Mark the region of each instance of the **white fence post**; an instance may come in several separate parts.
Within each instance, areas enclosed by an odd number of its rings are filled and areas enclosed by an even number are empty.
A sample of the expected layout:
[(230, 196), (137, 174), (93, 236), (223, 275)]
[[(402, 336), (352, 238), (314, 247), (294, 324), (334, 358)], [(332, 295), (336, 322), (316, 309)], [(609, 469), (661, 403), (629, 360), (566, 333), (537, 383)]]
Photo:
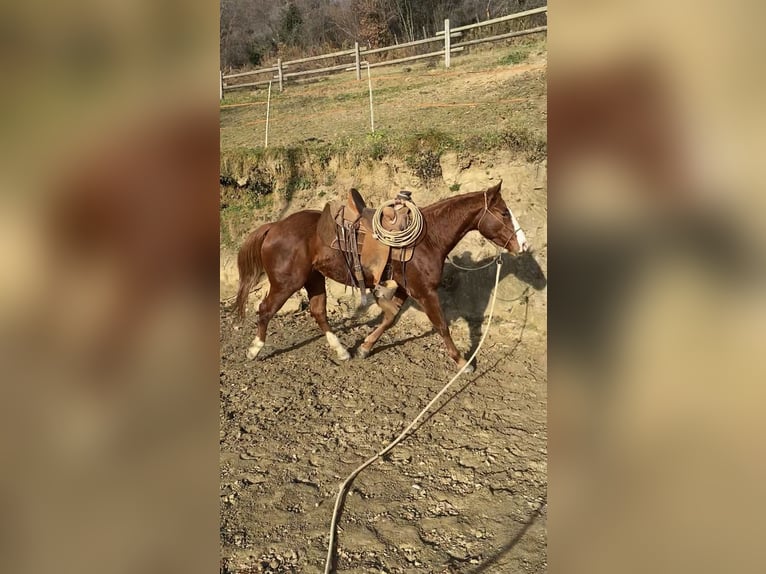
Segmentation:
[(283, 74), (282, 63), (281, 58), (278, 58), (277, 61), (279, 88), (280, 92), (284, 91), (283, 90)]
[(444, 32), (445, 68), (450, 68), (450, 52), (451, 48), (450, 33), (450, 26), (449, 19), (444, 19)]
[(222, 70), (219, 70), (219, 98), (221, 102), (223, 99), (223, 75)]
[(268, 87), (267, 106), (266, 115), (265, 138), (265, 142), (264, 147), (267, 148), (268, 146), (269, 125), (270, 105), (270, 100), (272, 83), (270, 80)]
[(358, 81), (361, 80), (360, 54), (359, 43), (355, 41), (355, 48), (354, 46), (355, 54), (355, 64), (356, 78)]
[(371, 79), (370, 67), (369, 62), (366, 62), (367, 68), (369, 93), (370, 111), (371, 131), (374, 135), (374, 123), (373, 100), (373, 95)]

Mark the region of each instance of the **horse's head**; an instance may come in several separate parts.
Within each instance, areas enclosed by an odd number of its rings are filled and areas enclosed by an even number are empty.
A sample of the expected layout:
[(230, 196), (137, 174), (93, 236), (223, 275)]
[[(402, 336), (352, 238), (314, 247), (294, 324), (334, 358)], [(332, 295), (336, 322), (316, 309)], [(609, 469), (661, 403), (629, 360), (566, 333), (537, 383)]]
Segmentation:
[(514, 215), (504, 201), (500, 192), (502, 180), (496, 185), (483, 191), (484, 203), (477, 225), (477, 229), (483, 236), (502, 248), (506, 249), (514, 255), (529, 250), (525, 235)]

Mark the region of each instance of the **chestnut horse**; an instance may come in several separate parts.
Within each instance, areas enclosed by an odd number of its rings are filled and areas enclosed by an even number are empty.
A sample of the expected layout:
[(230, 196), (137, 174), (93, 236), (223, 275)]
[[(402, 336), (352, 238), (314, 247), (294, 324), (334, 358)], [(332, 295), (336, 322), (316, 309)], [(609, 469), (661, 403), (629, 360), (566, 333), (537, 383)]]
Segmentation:
[[(235, 306), (240, 318), (244, 317), (249, 292), (264, 270), (270, 282), (270, 290), (258, 309), (258, 333), (248, 350), (247, 357), (253, 360), (264, 346), (269, 321), (293, 293), (304, 287), (309, 297), (310, 312), (341, 361), (349, 359), (350, 355), (331, 330), (326, 317), (326, 277), (349, 286), (349, 272), (341, 252), (324, 245), (318, 237), (317, 228), (320, 212), (315, 210), (302, 210), (276, 222), (262, 225), (248, 236), (237, 255), (240, 283)], [(461, 369), (466, 362), (452, 340), (437, 294), (446, 256), (469, 231), (478, 230), (484, 237), (514, 254), (527, 250), (526, 239), (515, 218), (501, 196), (501, 182), (488, 189), (447, 198), (422, 209), (426, 235), (415, 249), (412, 259), (404, 265), (400, 262), (392, 262), (393, 279), (398, 283), (392, 305), (384, 311), (383, 321), (362, 343), (356, 355), (366, 358), (380, 337), (393, 322), (405, 300), (410, 296), (421, 306), (444, 341), (449, 355)], [(365, 271), (366, 287), (372, 287), (372, 277)]]

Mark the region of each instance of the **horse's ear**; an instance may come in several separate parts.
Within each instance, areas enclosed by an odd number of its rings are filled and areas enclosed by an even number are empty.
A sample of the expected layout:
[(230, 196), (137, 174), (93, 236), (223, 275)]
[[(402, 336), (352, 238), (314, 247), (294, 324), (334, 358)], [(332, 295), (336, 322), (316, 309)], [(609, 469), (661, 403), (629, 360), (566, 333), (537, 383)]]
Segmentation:
[(353, 205), (361, 215), (363, 210), (367, 207), (364, 199), (356, 188), (351, 188), (349, 192), (349, 204), (353, 204)]
[(502, 184), (502, 180), (500, 180), (496, 185), (489, 188), (488, 188), (486, 193), (490, 196), (496, 196), (500, 194), (500, 192)]

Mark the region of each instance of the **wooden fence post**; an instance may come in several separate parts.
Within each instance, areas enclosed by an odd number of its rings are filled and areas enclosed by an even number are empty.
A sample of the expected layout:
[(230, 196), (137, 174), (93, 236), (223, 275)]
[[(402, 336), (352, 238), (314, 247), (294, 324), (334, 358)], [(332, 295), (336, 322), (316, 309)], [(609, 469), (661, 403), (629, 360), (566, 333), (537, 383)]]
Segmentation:
[(355, 64), (356, 78), (358, 81), (361, 80), (360, 53), (359, 43), (355, 41)]
[(221, 102), (223, 99), (223, 75), (222, 70), (219, 70), (219, 96)]
[(281, 58), (278, 58), (277, 61), (279, 88), (280, 92), (284, 91), (283, 90), (283, 74), (282, 63)]
[(449, 19), (444, 19), (444, 39), (445, 61), (445, 68), (450, 68), (450, 52), (451, 48), (450, 35), (450, 26)]

